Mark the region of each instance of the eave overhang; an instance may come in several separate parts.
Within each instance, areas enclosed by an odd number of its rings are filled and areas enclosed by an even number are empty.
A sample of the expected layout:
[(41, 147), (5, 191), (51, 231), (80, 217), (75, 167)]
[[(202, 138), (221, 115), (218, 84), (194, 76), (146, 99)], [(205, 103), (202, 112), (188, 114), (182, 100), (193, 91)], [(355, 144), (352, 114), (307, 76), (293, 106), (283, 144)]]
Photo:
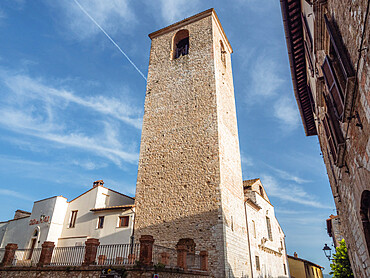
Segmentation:
[(301, 16), (301, 5), (300, 0), (280, 0), (284, 27), (287, 45), (289, 59), (294, 92), (300, 113), (306, 136), (317, 135), (317, 132), (309, 93), (309, 89), (307, 83), (307, 79), (306, 64), (304, 43), (303, 30)]

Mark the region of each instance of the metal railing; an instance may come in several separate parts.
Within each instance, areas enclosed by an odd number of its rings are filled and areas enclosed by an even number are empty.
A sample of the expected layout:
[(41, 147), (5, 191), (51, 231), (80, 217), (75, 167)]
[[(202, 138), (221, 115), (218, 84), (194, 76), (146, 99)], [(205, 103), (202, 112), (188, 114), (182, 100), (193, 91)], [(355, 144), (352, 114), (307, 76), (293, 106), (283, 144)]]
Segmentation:
[(97, 250), (96, 261), (97, 265), (134, 265), (139, 258), (139, 250), (140, 252), (139, 244), (116, 244), (112, 245), (99, 245)]
[(35, 248), (31, 249), (17, 249), (14, 256), (13, 263), (11, 263), (15, 266), (34, 266), (38, 263), (40, 256), (42, 248)]
[(85, 246), (73, 246), (69, 247), (58, 247), (54, 248), (52, 257), (50, 265), (53, 266), (75, 266), (82, 265), (82, 264), (84, 260), (85, 250)]

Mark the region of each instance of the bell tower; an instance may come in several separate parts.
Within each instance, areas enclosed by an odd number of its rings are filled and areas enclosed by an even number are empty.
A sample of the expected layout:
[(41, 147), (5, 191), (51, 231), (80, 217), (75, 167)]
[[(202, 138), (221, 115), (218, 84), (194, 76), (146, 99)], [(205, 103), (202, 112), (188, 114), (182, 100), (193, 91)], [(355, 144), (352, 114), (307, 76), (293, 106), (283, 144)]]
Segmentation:
[(250, 263), (246, 223), (238, 134), (231, 62), (232, 49), (214, 10), (210, 9), (150, 34), (152, 42), (151, 47), (138, 173), (136, 195), (135, 239), (143, 235), (153, 235), (156, 244), (174, 248), (180, 239), (192, 238), (196, 245), (195, 250), (207, 250), (209, 255), (209, 267), (213, 277), (250, 276)]

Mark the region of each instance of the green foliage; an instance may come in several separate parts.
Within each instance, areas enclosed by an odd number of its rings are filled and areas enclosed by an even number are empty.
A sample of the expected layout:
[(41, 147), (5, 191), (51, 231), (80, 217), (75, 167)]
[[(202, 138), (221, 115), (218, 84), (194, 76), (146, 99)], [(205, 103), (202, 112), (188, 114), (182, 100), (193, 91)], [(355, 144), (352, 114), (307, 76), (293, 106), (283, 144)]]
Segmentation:
[(332, 270), (329, 274), (333, 275), (333, 278), (353, 278), (354, 276), (351, 267), (348, 255), (348, 253), (346, 245), (344, 239), (340, 242), (340, 246), (336, 247), (336, 252), (333, 256), (332, 264), (330, 264)]

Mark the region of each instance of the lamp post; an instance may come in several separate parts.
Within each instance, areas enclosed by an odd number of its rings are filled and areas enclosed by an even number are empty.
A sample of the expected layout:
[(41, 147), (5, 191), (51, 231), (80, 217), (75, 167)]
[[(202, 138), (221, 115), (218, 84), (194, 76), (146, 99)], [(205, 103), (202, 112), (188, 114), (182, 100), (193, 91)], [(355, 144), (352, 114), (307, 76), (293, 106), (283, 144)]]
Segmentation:
[(324, 248), (321, 250), (323, 250), (325, 255), (328, 259), (330, 262), (331, 258), (331, 248), (325, 244)]

